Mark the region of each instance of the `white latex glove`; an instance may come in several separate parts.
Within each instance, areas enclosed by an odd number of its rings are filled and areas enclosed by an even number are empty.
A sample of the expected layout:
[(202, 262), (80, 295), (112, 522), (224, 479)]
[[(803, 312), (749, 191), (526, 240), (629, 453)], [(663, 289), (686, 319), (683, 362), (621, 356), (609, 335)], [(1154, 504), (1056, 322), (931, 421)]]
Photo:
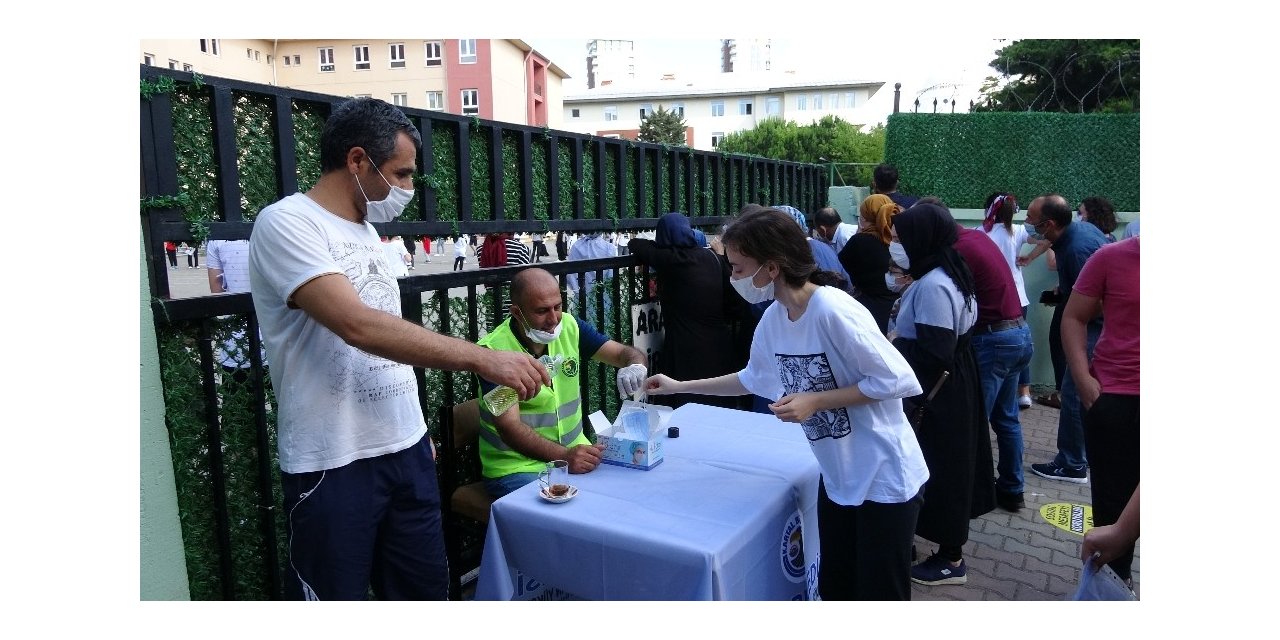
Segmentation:
[(647, 377), (647, 369), (645, 365), (641, 364), (632, 364), (617, 371), (617, 387), (621, 398), (625, 399), (633, 394), (642, 390), (645, 381)]

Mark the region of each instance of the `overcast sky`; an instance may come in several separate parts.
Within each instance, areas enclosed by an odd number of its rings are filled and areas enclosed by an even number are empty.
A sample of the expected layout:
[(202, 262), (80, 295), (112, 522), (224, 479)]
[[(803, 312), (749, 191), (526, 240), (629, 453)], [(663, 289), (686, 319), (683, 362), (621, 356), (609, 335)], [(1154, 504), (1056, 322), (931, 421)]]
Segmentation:
[[(936, 85), (957, 85), (940, 87), (922, 98), (921, 110), (932, 109), (932, 97), (957, 99), (962, 107), (956, 111), (967, 110), (968, 101), (977, 98), (979, 88), (986, 77), (997, 73), (989, 65), (997, 50), (1009, 42), (978, 36), (970, 38), (954, 38), (937, 48), (915, 49), (904, 46), (901, 38), (813, 39), (770, 39), (774, 70), (793, 70), (806, 76), (849, 81), (878, 81), (886, 84), (868, 104), (877, 121), (883, 121), (892, 111), (893, 87), (895, 82), (902, 82), (902, 110), (909, 110), (916, 96)], [(637, 79), (655, 78), (664, 73), (710, 74), (720, 72), (720, 38), (686, 38), (682, 39), (635, 39), (635, 62)], [(586, 39), (525, 38), (527, 42), (571, 76), (565, 83), (566, 94), (586, 89)]]

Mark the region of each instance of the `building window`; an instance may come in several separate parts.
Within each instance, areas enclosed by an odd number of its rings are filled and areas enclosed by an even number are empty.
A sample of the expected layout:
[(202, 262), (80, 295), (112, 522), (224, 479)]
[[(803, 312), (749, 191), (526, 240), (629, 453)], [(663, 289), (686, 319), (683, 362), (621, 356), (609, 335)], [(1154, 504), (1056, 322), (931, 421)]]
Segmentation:
[(725, 134), (722, 132), (713, 132), (711, 139), (711, 144), (713, 148), (717, 148), (722, 141)]
[(724, 101), (713, 101), (710, 108), (711, 112), (711, 116), (716, 117), (724, 116)]
[(296, 66), (300, 66), (300, 56), (299, 54), (295, 54), (294, 56), (293, 54), (293, 64)]
[(168, 62), (169, 69), (174, 70), (178, 70), (179, 62), (176, 60), (170, 59)]
[(855, 108), (856, 104), (855, 98), (856, 96), (855, 92), (845, 92), (846, 100), (846, 108)]
[(476, 39), (460, 39), (459, 64), (474, 64), (477, 62), (476, 43)]
[(442, 66), (442, 41), (429, 41), (425, 42), (426, 62), (426, 66)]
[(765, 116), (774, 116), (781, 115), (781, 100), (777, 97), (766, 97), (765, 102), (766, 111)]
[(352, 96), (353, 98), (358, 99), (370, 98), (373, 96), (370, 94), (356, 94)]
[(147, 53), (143, 53), (143, 63), (148, 66), (154, 66), (154, 58), (153, 54)]
[(250, 48), (246, 48), (246, 59), (252, 59), (253, 57), (253, 50)]
[(427, 91), (427, 108), (431, 110), (444, 110), (443, 91)]
[(201, 53), (204, 53), (216, 56), (220, 56), (219, 47), (219, 39), (199, 39)]
[(479, 111), (478, 89), (464, 89), (461, 91), (462, 107), (462, 115), (477, 115)]
[(684, 103), (674, 103), (669, 110), (682, 117), (685, 115)]
[(812, 97), (812, 107), (814, 110), (818, 110), (822, 109), (823, 100), (821, 94), (814, 94)]
[(273, 63), (273, 56), (270, 54), (267, 55), (267, 60), (266, 60), (268, 65), (272, 65)]
[(618, 108), (615, 104), (610, 106), (604, 106), (604, 120), (609, 121), (614, 121), (618, 120)]
[(331, 47), (327, 47), (318, 49), (319, 57), (319, 72), (334, 72), (336, 69), (334, 61), (334, 49)]
[(256, 50), (254, 50), (253, 54), (253, 58), (255, 62), (261, 61), (260, 60), (260, 51)]
[(355, 45), (353, 48), (355, 60), (355, 70), (367, 70), (371, 68), (370, 61), (369, 45)]
[(645, 103), (641, 105), (639, 110), (640, 114), (640, 118), (642, 119), (653, 113), (653, 107), (651, 103)]
[(292, 57), (287, 55), (283, 58), (283, 62), (284, 66), (291, 66), (292, 64)]
[(571, 117), (574, 118), (579, 118), (580, 116), (580, 109), (574, 108), (575, 109), (571, 109)]
[(836, 93), (837, 94), (829, 94), (829, 98), (831, 102), (831, 107), (833, 110), (837, 110), (841, 108), (841, 98), (840, 94)]
[(739, 115), (752, 115), (753, 111), (753, 100), (745, 99), (739, 101), (738, 110)]
[(390, 62), (390, 68), (403, 68), (406, 66), (405, 51), (405, 47), (403, 43), (389, 44)]
[(796, 97), (796, 106), (797, 110), (807, 110), (807, 96), (800, 95)]
[(193, 71), (193, 67), (191, 64), (185, 63), (182, 66), (182, 70), (186, 72), (190, 72)]
[(408, 98), (407, 93), (392, 93), (391, 96), (393, 105), (397, 106), (408, 107)]

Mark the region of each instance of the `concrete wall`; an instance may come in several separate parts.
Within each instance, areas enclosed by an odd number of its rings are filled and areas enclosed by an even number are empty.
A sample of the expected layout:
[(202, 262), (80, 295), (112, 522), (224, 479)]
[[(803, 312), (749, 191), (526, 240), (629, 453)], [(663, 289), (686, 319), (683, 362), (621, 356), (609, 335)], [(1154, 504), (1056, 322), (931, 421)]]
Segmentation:
[(149, 302), (148, 280), (141, 238), (139, 247), (140, 289), (140, 460), (140, 600), (190, 600), (190, 595), (178, 511), (173, 467), (166, 427), (155, 326)]

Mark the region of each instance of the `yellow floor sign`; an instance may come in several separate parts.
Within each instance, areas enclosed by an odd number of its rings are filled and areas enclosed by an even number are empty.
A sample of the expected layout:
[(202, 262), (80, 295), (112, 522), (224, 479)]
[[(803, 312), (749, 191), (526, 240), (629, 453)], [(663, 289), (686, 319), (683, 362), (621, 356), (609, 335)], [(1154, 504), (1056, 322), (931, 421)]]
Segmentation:
[(1053, 503), (1045, 505), (1040, 508), (1040, 514), (1047, 521), (1058, 528), (1068, 532), (1083, 536), (1085, 532), (1093, 527), (1093, 514), (1091, 505), (1087, 505), (1067, 503)]

